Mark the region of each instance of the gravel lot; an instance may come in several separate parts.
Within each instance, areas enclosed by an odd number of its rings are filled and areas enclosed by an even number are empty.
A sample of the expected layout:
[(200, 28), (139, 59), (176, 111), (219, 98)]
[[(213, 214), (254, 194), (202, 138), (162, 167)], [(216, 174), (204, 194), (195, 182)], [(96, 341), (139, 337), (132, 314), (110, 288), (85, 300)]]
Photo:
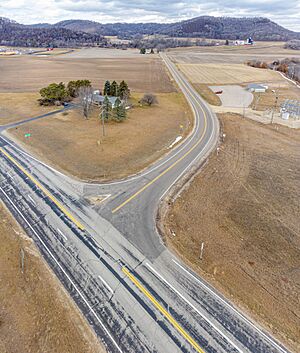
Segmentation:
[(218, 95), (221, 100), (222, 104), (222, 106), (227, 107), (241, 107), (241, 108), (245, 107), (249, 107), (249, 106), (252, 102), (253, 98), (253, 94), (249, 92), (245, 89), (242, 87), (238, 85), (228, 85), (224, 86), (210, 86), (213, 92), (222, 91), (223, 91), (223, 93), (219, 95)]

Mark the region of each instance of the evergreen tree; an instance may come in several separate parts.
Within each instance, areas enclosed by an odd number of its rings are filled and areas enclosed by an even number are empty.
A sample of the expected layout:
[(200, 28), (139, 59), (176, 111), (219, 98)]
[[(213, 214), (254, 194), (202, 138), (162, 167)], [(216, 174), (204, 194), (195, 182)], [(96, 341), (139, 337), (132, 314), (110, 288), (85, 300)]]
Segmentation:
[(118, 94), (120, 98), (121, 99), (126, 101), (129, 98), (130, 94), (130, 90), (126, 82), (124, 80), (120, 83), (119, 87)]
[(110, 92), (111, 88), (110, 81), (107, 80), (105, 83), (104, 88), (103, 95), (110, 95)]
[(115, 104), (113, 110), (113, 119), (118, 122), (121, 122), (125, 120), (126, 118), (126, 110), (124, 106), (119, 98), (117, 98), (115, 102)]
[(112, 109), (112, 105), (109, 99), (108, 100), (108, 96), (106, 95), (103, 101), (102, 109), (103, 111), (102, 110), (103, 117), (106, 121), (110, 119)]
[(118, 85), (116, 81), (115, 80), (111, 83), (110, 88), (110, 95), (113, 96), (117, 96), (118, 94)]

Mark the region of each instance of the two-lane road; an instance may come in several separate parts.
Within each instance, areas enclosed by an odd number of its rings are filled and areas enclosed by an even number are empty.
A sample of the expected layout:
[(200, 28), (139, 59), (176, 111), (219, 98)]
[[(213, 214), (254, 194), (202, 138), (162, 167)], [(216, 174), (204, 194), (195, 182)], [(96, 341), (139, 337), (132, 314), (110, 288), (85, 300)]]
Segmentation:
[[(31, 156), (5, 137), (0, 137), (0, 195), (27, 232), (36, 242), (38, 247), (97, 333), (102, 338), (110, 352), (153, 352), (170, 353), (183, 352), (216, 353), (230, 352), (249, 353), (282, 353), (288, 351), (254, 323), (243, 315), (204, 281), (187, 268), (166, 249), (157, 232), (156, 225), (157, 210), (162, 199), (179, 179), (199, 166), (217, 144), (219, 131), (218, 119), (165, 54), (161, 56), (176, 82), (185, 95), (195, 115), (195, 126), (189, 137), (181, 144), (146, 170), (128, 179), (104, 184), (89, 184), (76, 181), (60, 173)], [(88, 197), (103, 195), (103, 202), (98, 205), (91, 205)]]

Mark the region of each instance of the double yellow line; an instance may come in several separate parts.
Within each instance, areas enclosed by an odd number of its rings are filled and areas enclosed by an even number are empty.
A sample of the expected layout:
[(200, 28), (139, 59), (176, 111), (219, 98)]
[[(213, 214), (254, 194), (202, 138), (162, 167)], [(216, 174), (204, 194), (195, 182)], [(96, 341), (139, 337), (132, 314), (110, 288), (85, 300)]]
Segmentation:
[(84, 226), (72, 216), (68, 210), (42, 185), (29, 173), (8, 153), (2, 148), (0, 146), (0, 152), (2, 153), (30, 179), (47, 197), (65, 214), (79, 229), (84, 230)]
[(170, 314), (151, 294), (130, 272), (126, 267), (122, 267), (122, 271), (135, 285), (154, 305), (166, 318), (181, 335), (187, 340), (198, 353), (205, 353), (204, 351), (197, 343), (180, 325)]
[(200, 106), (204, 116), (204, 130), (201, 135), (199, 140), (181, 157), (172, 164), (161, 173), (134, 194), (117, 207), (112, 210), (112, 213), (115, 213), (135, 198), (150, 186), (159, 179), (172, 169), (180, 162), (192, 152), (201, 142), (202, 141), (207, 129), (207, 118), (206, 114), (201, 105)]

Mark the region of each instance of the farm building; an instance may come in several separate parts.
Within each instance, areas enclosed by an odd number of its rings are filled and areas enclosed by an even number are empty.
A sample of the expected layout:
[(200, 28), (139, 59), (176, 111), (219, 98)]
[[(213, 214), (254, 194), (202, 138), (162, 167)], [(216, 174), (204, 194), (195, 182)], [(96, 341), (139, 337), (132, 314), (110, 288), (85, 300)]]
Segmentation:
[[(102, 105), (105, 98), (105, 96), (98, 94), (100, 93), (93, 93), (93, 97), (92, 99), (94, 104), (98, 105)], [(115, 105), (115, 103), (118, 97), (116, 97), (108, 96), (108, 98), (113, 108)]]
[(250, 84), (247, 86), (247, 90), (251, 92), (258, 93), (265, 93), (268, 88), (268, 87), (269, 86), (260, 84), (252, 83), (254, 84)]

